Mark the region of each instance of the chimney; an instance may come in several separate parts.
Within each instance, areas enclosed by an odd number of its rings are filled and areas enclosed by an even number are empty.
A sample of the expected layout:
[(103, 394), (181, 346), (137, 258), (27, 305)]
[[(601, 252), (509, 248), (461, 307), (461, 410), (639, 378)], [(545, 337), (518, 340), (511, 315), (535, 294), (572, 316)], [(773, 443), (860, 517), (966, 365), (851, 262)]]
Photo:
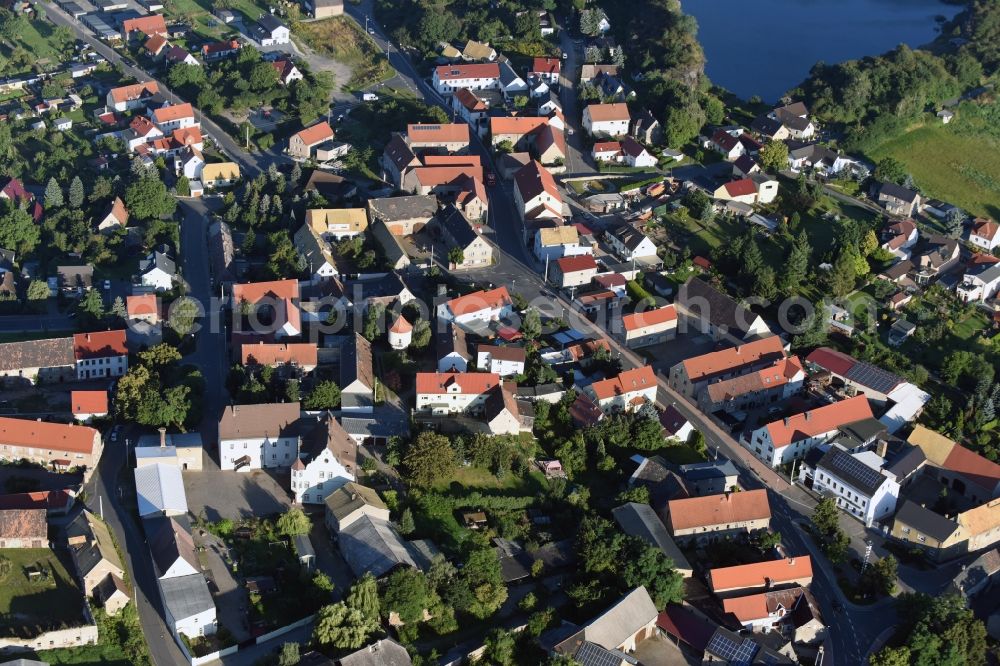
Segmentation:
[(789, 424), (789, 417), (785, 416), (783, 420), (785, 426), (787, 427)]
[(807, 411), (806, 413), (805, 411), (804, 417), (807, 422), (811, 420), (811, 411)]
[(162, 449), (166, 447), (166, 431), (165, 427), (161, 427), (158, 429), (160, 437), (160, 448)]
[(888, 446), (888, 440), (881, 439), (877, 441), (875, 452), (878, 456), (882, 458), (886, 457)]

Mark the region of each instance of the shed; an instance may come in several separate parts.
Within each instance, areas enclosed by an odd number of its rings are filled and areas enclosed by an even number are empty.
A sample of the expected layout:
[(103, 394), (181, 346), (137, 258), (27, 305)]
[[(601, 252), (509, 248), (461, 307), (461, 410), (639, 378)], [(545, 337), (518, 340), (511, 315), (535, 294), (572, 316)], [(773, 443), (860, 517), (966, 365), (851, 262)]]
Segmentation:
[(295, 535), (293, 538), (293, 544), (299, 563), (308, 570), (312, 571), (315, 567), (316, 554), (311, 542), (309, 535)]

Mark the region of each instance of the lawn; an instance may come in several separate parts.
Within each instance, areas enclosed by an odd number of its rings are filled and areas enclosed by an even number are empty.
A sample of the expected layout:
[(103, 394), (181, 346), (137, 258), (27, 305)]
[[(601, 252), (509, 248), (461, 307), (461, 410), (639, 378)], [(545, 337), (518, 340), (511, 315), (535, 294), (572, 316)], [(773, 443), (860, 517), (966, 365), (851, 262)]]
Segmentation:
[(525, 495), (539, 493), (545, 488), (547, 483), (543, 474), (535, 469), (523, 476), (519, 476), (511, 473), (506, 474), (501, 481), (488, 470), (470, 465), (457, 469), (452, 478), (437, 485), (434, 489), (439, 492), (457, 495), (467, 491), (482, 490), (497, 490), (508, 491), (512, 494), (519, 495)]
[(736, 219), (723, 216), (717, 216), (710, 222), (706, 224), (693, 218), (682, 208), (677, 211), (669, 213), (665, 216), (667, 228), (672, 232), (680, 231), (685, 238), (679, 240), (679, 245), (688, 247), (693, 256), (710, 254), (711, 250), (739, 235), (742, 231), (743, 224)]
[(669, 462), (680, 465), (702, 462), (706, 460), (704, 456), (687, 444), (676, 444), (656, 451), (655, 454), (660, 456)]
[[(884, 143), (873, 150), (871, 156), (875, 161), (887, 157), (893, 157), (904, 163), (919, 187), (930, 196), (939, 198), (962, 208), (974, 215), (1000, 216), (1000, 157), (996, 139), (985, 132), (970, 131), (968, 125), (963, 132), (956, 127), (936, 123), (915, 127), (901, 136)], [(962, 122), (957, 118), (955, 124)]]
[[(65, 567), (49, 548), (33, 549), (0, 549), (0, 629), (0, 636), (33, 636), (45, 631), (61, 627), (75, 626), (83, 623), (82, 610), (82, 593)], [(31, 566), (44, 572), (37, 580), (29, 580), (27, 571)]]
[(68, 649), (61, 649), (39, 652), (38, 658), (53, 666), (130, 666), (130, 662), (117, 645), (101, 645), (84, 646)]
[(395, 73), (385, 56), (370, 37), (364, 34), (361, 28), (347, 17), (336, 17), (328, 19), (301, 24), (296, 34), (308, 45), (316, 51), (352, 68), (352, 78), (341, 86), (346, 90), (357, 91), (392, 77)]
[[(234, 26), (224, 24), (212, 15), (213, 4), (205, 0), (173, 0), (167, 5), (165, 13), (168, 17), (179, 19), (189, 22), (196, 33), (205, 38), (218, 39), (225, 35), (236, 31)], [(254, 21), (267, 11), (266, 5), (250, 0), (233, 0), (229, 6), (232, 10), (240, 12), (245, 16), (245, 21), (249, 22)]]

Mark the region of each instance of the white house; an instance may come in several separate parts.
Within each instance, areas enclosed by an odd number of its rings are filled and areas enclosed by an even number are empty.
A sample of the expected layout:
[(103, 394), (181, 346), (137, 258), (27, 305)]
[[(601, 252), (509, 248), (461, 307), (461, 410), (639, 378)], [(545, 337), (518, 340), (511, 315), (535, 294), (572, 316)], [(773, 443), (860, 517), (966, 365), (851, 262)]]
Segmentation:
[(329, 495), (347, 483), (355, 480), (357, 444), (334, 417), (328, 413), (317, 418), (316, 426), (310, 434), (303, 439), (302, 447), (295, 462), (291, 468), (291, 490), (298, 504), (322, 504)]
[(962, 281), (956, 288), (956, 292), (959, 298), (965, 302), (985, 302), (994, 297), (1000, 289), (1000, 263), (987, 264), (979, 263), (968, 269), (964, 276)]
[(988, 252), (992, 252), (1000, 243), (1000, 226), (992, 220), (984, 218), (975, 218), (968, 240), (971, 244)]
[(583, 110), (582, 122), (584, 129), (592, 136), (620, 137), (628, 135), (631, 119), (627, 105), (623, 103), (614, 103), (612, 104), (590, 104)]
[(186, 177), (190, 180), (198, 180), (205, 164), (203, 154), (195, 148), (189, 147), (177, 153), (174, 158), (175, 172), (180, 176)]
[(411, 343), (413, 326), (401, 313), (388, 331), (387, 336), (390, 347), (396, 350), (402, 350), (408, 348)]
[(174, 104), (153, 109), (150, 118), (160, 131), (166, 134), (178, 129), (182, 129), (199, 125), (196, 119), (192, 105), (188, 103)]
[(464, 329), (449, 322), (442, 331), (438, 334), (435, 343), (435, 355), (437, 359), (437, 368), (439, 373), (456, 372), (465, 372), (468, 368), (471, 359)]
[(491, 63), (481, 63), (446, 65), (439, 66), (434, 70), (432, 81), (435, 90), (442, 95), (452, 94), (457, 90), (463, 88), (471, 90), (492, 90), (499, 89), (500, 75), (500, 68), (497, 62)]
[(852, 398), (829, 404), (770, 423), (760, 427), (742, 439), (741, 443), (757, 457), (773, 468), (786, 464), (803, 457), (813, 448), (828, 441), (843, 425), (874, 417), (866, 395), (859, 395)]
[(621, 149), (625, 162), (628, 166), (636, 168), (655, 167), (658, 163), (657, 158), (650, 153), (640, 143), (630, 136), (626, 136), (621, 141)]
[(817, 464), (813, 481), (813, 488), (822, 495), (834, 497), (838, 507), (860, 520), (868, 527), (892, 515), (895, 511), (900, 488), (896, 475), (886, 468), (884, 459), (871, 450), (853, 454), (835, 443), (823, 456)]
[(128, 371), (128, 355), (126, 330), (114, 330), (75, 334), (73, 338), (76, 378), (80, 380), (122, 376)]
[(678, 320), (676, 307), (671, 304), (656, 309), (633, 313), (622, 317), (623, 334), (626, 345), (633, 349), (662, 343), (673, 339), (676, 335)]
[(883, 229), (881, 239), (882, 239), (881, 248), (891, 252), (902, 260), (910, 259), (911, 251), (919, 239), (919, 231), (914, 221), (910, 219), (905, 219), (894, 223)]
[(255, 32), (259, 41), (262, 46), (270, 46), (290, 43), (290, 29), (271, 14), (264, 14), (258, 20)]
[(587, 386), (584, 390), (594, 402), (604, 413), (619, 412), (633, 412), (647, 404), (655, 404), (658, 386), (656, 376), (651, 366), (643, 366), (638, 368), (621, 372), (617, 377), (595, 382)]
[(492, 391), (501, 389), (501, 379), (499, 374), (478, 372), (470, 373), (416, 373), (416, 411), (435, 415), (477, 413), (481, 413)]
[(615, 254), (624, 261), (629, 261), (642, 258), (655, 258), (657, 254), (657, 247), (654, 242), (638, 230), (629, 225), (623, 225), (605, 233), (605, 237)]
[(158, 581), (163, 602), (167, 625), (177, 634), (182, 634), (192, 638), (217, 633), (217, 615), (215, 606), (204, 575), (198, 573), (193, 575), (169, 578)]
[(291, 467), (297, 459), (299, 448), (298, 432), (291, 426), (300, 418), (300, 408), (298, 403), (271, 403), (273, 404), (231, 405), (225, 409), (219, 421), (219, 448), (220, 468), (224, 470), (249, 471), (253, 469)]
[(514, 178), (514, 200), (521, 218), (526, 222), (537, 222), (545, 220), (561, 221), (563, 217), (563, 201), (551, 173), (535, 160), (516, 171)]
[(156, 249), (143, 260), (139, 262), (140, 281), (143, 286), (150, 287), (159, 292), (172, 290), (174, 280), (176, 276), (176, 264), (162, 249)]
[(542, 261), (549, 260), (553, 261), (566, 257), (585, 255), (592, 255), (594, 249), (588, 244), (581, 244), (578, 229), (571, 225), (539, 229), (535, 235), (533, 253)]
[(477, 291), (440, 304), (437, 309), (437, 316), (441, 319), (461, 325), (476, 322), (488, 322), (498, 320), (509, 316), (513, 310), (513, 302), (505, 285), (488, 291)]
[(616, 163), (624, 161), (624, 155), (621, 142), (617, 141), (601, 141), (593, 143), (592, 152), (592, 156), (595, 162), (612, 162)]
[(499, 89), (508, 100), (518, 95), (525, 95), (528, 91), (528, 86), (524, 79), (519, 76), (507, 58), (501, 56), (497, 62), (499, 69)]
[(516, 376), (525, 373), (526, 353), (523, 348), (511, 346), (503, 346), (480, 344), (477, 349), (477, 361), (476, 366), (478, 370), (497, 374), (502, 377)]

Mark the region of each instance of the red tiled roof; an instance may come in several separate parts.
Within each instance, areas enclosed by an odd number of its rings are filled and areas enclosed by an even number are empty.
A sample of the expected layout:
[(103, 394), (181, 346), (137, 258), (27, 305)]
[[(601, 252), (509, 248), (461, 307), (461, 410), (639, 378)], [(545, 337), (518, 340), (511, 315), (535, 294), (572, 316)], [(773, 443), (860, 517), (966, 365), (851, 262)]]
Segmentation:
[(597, 270), (597, 265), (592, 255), (586, 254), (560, 258), (556, 262), (560, 273), (564, 275), (575, 272), (586, 270)]
[(163, 15), (153, 14), (125, 20), (122, 24), (122, 29), (124, 33), (129, 34), (135, 31), (141, 32), (147, 35), (162, 34), (166, 34), (167, 30)]
[(73, 336), (74, 342), (74, 352), (76, 360), (128, 355), (125, 330), (108, 331), (76, 334)]
[(720, 568), (710, 569), (708, 575), (710, 586), (713, 592), (727, 590), (760, 587), (783, 584), (812, 577), (811, 559), (807, 555), (793, 558)]
[(147, 136), (150, 132), (159, 131), (154, 124), (147, 118), (144, 116), (136, 115), (130, 123), (129, 126), (138, 136), (143, 137)]
[(183, 103), (181, 104), (175, 104), (165, 107), (155, 109), (153, 113), (153, 122), (160, 123), (168, 122), (190, 117), (194, 117), (193, 106), (189, 103)]
[(133, 317), (148, 315), (158, 315), (159, 312), (156, 294), (145, 294), (143, 295), (131, 295), (126, 297), (126, 308), (128, 316)]
[(852, 398), (827, 405), (780, 420), (769, 423), (765, 426), (770, 435), (773, 445), (777, 448), (789, 445), (790, 443), (832, 431), (841, 426), (868, 418), (872, 418), (873, 414), (866, 395), (859, 395)]
[(533, 133), (549, 123), (549, 118), (537, 116), (522, 116), (508, 117), (490, 117), (490, 132), (492, 136), (501, 135), (514, 135), (521, 136)]
[(820, 347), (815, 350), (806, 357), (806, 362), (817, 365), (837, 375), (844, 376), (857, 364), (857, 360), (846, 354), (827, 347)]
[(696, 381), (733, 370), (742, 366), (765, 360), (769, 357), (784, 357), (784, 348), (781, 340), (777, 335), (766, 338), (735, 347), (722, 350), (687, 359), (682, 362), (690, 381)]
[(207, 55), (220, 52), (225, 52), (237, 50), (240, 48), (240, 42), (236, 40), (216, 42), (203, 45), (202, 49), (203, 55)]
[(25, 189), (21, 181), (15, 178), (10, 178), (0, 190), (0, 194), (3, 197), (19, 203), (27, 203), (33, 201), (33, 195)]
[(750, 195), (756, 193), (756, 186), (753, 180), (747, 178), (733, 181), (726, 183), (724, 186), (728, 194), (732, 197)]
[(611, 104), (591, 104), (586, 107), (589, 111), (592, 122), (599, 122), (629, 120), (630, 116), (627, 104), (623, 103), (615, 103)]
[(477, 155), (424, 155), (422, 159), (424, 167), (439, 166), (482, 166), (481, 157)]
[(768, 519), (771, 515), (766, 489), (757, 489), (739, 492), (671, 500), (667, 503), (670, 524), (673, 530), (679, 530)]
[(83, 415), (87, 414), (102, 415), (108, 413), (108, 393), (104, 390), (88, 390), (84, 391), (71, 391), (71, 406), (73, 415)]
[(299, 131), (295, 136), (302, 140), (305, 145), (311, 146), (333, 138), (334, 136), (334, 131), (326, 121), (322, 121), (312, 126)]
[(404, 316), (400, 315), (389, 329), (391, 333), (403, 334), (408, 332), (412, 332), (413, 326)]
[(278, 299), (295, 299), (299, 297), (299, 282), (294, 279), (252, 283), (238, 284), (233, 285), (233, 301), (237, 304), (244, 301), (250, 304), (257, 303), (266, 297)]
[(500, 385), (500, 375), (493, 373), (470, 372), (464, 373), (416, 373), (416, 394), (448, 394), (451, 387), (457, 386), (459, 389), (458, 393), (464, 395), (480, 395)]
[(148, 81), (140, 83), (118, 87), (111, 90), (112, 99), (117, 103), (125, 102), (131, 100), (139, 99), (143, 97), (155, 94), (159, 92), (159, 87), (157, 81)]
[(593, 145), (593, 154), (606, 153), (610, 152), (615, 153), (621, 152), (622, 147), (620, 142), (614, 141), (609, 141), (605, 142), (598, 142)]
[(634, 391), (639, 391), (658, 386), (652, 366), (643, 366), (630, 370), (624, 371), (614, 378), (595, 382), (590, 386), (598, 400), (603, 400), (611, 398), (617, 395), (625, 395)]
[(634, 313), (622, 317), (623, 325), (626, 331), (631, 331), (649, 326), (652, 326), (678, 320), (677, 317), (676, 307), (671, 304), (660, 308)]
[(1000, 229), (1000, 225), (990, 219), (984, 218), (975, 218), (971, 234), (985, 239), (992, 242)]
[(485, 111), (487, 107), (480, 98), (479, 98), (469, 90), (465, 88), (459, 88), (454, 94), (455, 99), (464, 106), (467, 110), (475, 112)]
[(437, 67), (435, 71), (438, 81), (444, 81), (472, 78), (499, 78), (500, 75), (498, 63), (485, 63), (483, 64), (473, 64), (445, 65)]
[(71, 498), (70, 494), (64, 490), (52, 490), (0, 495), (0, 510), (19, 510), (42, 509), (57, 510), (68, 506)]
[(8, 445), (43, 449), (63, 452), (82, 453), (89, 453), (93, 451), (96, 430), (87, 426), (61, 424), (34, 420), (0, 417), (0, 440)]
[(318, 362), (318, 351), (316, 343), (266, 343), (260, 342), (256, 344), (241, 344), (241, 364), (246, 365), (254, 363), (265, 366), (278, 365), (289, 363), (301, 366), (315, 366)]
[(448, 308), (454, 317), (470, 314), (485, 309), (499, 309), (507, 305), (511, 305), (513, 302), (505, 286), (501, 286), (492, 290), (474, 292), (448, 301)]
[(477, 180), (482, 180), (482, 167), (474, 166), (435, 166), (433, 167), (418, 167), (414, 169), (414, 174), (421, 186), (431, 188), (452, 183), (463, 178), (471, 178)]
[(556, 74), (560, 73), (561, 69), (561, 61), (557, 58), (535, 57), (530, 71), (535, 73)]
[(165, 36), (161, 34), (155, 34), (146, 41), (144, 48), (154, 55), (158, 54), (167, 44), (167, 40)]
[(407, 124), (407, 136), (410, 144), (419, 143), (468, 143), (470, 139), (469, 125), (464, 122), (460, 123), (428, 124)]
[(949, 470), (963, 475), (985, 489), (995, 488), (1000, 481), (1000, 465), (987, 459), (980, 455), (960, 445), (956, 444), (951, 450), (945, 460), (943, 467)]

